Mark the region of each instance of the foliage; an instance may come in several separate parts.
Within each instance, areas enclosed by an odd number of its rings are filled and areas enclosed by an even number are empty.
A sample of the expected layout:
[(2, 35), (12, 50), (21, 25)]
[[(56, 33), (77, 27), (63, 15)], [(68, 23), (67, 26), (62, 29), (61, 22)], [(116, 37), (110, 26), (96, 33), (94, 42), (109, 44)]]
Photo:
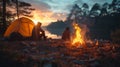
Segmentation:
[(30, 4), (22, 1), (14, 0), (0, 0), (0, 15), (1, 13), (0, 18), (0, 30), (1, 32), (0, 33), (4, 33), (5, 30), (10, 23), (11, 21), (15, 20), (15, 18), (17, 15), (22, 16), (32, 17), (31, 12), (31, 11), (36, 10), (30, 6), (32, 5)]
[(120, 13), (120, 1), (114, 0), (113, 0), (111, 4), (108, 4), (107, 2), (102, 5), (98, 4), (100, 3), (95, 3), (90, 10), (89, 7), (87, 3), (83, 3), (82, 7), (80, 7), (76, 4), (75, 4), (70, 12), (69, 16), (68, 14), (67, 20), (70, 20), (71, 18), (71, 17), (75, 16), (75, 17), (71, 19), (74, 19), (76, 17), (89, 16), (90, 17), (102, 16), (111, 15), (115, 13)]
[[(6, 3), (8, 4), (7, 8), (8, 7), (12, 9), (19, 9), (18, 10), (18, 14), (21, 15), (25, 16), (32, 17), (32, 15), (30, 15), (31, 11), (36, 10), (30, 6), (32, 5), (30, 4), (25, 2), (19, 1), (18, 2), (18, 7), (16, 7), (17, 5), (16, 0), (12, 0), (10, 3)], [(15, 14), (17, 11), (16, 10), (14, 11), (16, 11)], [(11, 6), (10, 7), (10, 5), (11, 5)]]
[(114, 42), (119, 42), (120, 44), (120, 29), (118, 29), (116, 30), (111, 33), (111, 37)]
[[(89, 37), (90, 35), (92, 39), (111, 39), (110, 36), (110, 32), (111, 32), (120, 27), (119, 25), (120, 25), (119, 21), (120, 22), (119, 16), (120, 18), (120, 1), (114, 0), (113, 0), (111, 4), (108, 4), (107, 2), (102, 5), (98, 4), (100, 3), (96, 3), (92, 6), (91, 10), (89, 7), (87, 3), (85, 3), (80, 7), (79, 5), (75, 4), (72, 8), (69, 15), (68, 16), (66, 21), (65, 21), (67, 25), (67, 26), (71, 25), (71, 23), (75, 20), (77, 23), (82, 24), (86, 24), (90, 31), (89, 32)], [(60, 28), (58, 21), (55, 22), (57, 23), (51, 23), (48, 27), (49, 29), (52, 28)], [(66, 26), (65, 24), (60, 27), (64, 27)], [(50, 30), (51, 32), (53, 31), (51, 30)]]
[[(6, 1), (6, 8), (9, 8), (5, 11), (6, 13), (7, 22), (10, 22), (14, 20), (16, 16), (17, 11), (16, 11), (17, 9), (16, 9), (17, 7), (16, 7), (16, 0), (5, 0)], [(19, 11), (19, 14), (21, 16), (22, 14), (24, 16), (32, 17), (32, 15), (30, 15), (33, 10), (36, 10), (33, 8), (31, 7), (31, 4), (22, 1), (18, 1), (18, 11)], [(0, 1), (0, 3), (2, 3), (2, 1)], [(0, 6), (2, 6), (2, 4), (0, 4)], [(2, 12), (1, 10), (0, 12)], [(0, 14), (2, 14), (2, 13), (0, 13)], [(0, 15), (1, 17), (2, 15)], [(4, 1), (4, 0), (3, 0)], [(2, 10), (2, 9), (1, 9)], [(11, 19), (11, 20), (10, 20)]]

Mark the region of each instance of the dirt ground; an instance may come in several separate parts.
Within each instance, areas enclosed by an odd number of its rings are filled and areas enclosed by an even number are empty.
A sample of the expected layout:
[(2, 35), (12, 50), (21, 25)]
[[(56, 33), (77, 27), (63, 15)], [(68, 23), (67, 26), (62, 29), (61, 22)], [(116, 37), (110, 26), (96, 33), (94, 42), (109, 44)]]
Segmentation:
[[(88, 43), (86, 45), (88, 46), (84, 47), (76, 47), (70, 46), (70, 42), (68, 42), (58, 39), (55, 40), (51, 39), (52, 40), (40, 41), (0, 41), (0, 51), (1, 53), (0, 58), (4, 59), (0, 61), (2, 66), (7, 66), (3, 64), (6, 63), (11, 64), (5, 61), (3, 60), (7, 58), (8, 58), (13, 61), (15, 61), (12, 64), (13, 67), (17, 67), (17, 65), (18, 63), (16, 65), (15, 62), (18, 62), (20, 63), (19, 67), (120, 67), (120, 48), (119, 44), (105, 43), (99, 43), (99, 45), (92, 44)], [(4, 56), (6, 57), (3, 57)]]

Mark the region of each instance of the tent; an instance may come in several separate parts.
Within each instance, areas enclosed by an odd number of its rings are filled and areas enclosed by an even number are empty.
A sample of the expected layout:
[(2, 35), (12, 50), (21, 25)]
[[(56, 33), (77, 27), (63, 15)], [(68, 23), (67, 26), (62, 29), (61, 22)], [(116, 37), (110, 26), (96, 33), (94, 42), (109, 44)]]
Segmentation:
[(22, 18), (17, 19), (11, 23), (11, 24), (7, 29), (5, 32), (4, 37), (8, 37), (14, 32), (16, 32), (20, 34), (21, 36), (26, 37), (31, 37), (32, 35), (32, 31), (34, 27), (34, 25), (33, 21), (25, 17), (20, 17)]

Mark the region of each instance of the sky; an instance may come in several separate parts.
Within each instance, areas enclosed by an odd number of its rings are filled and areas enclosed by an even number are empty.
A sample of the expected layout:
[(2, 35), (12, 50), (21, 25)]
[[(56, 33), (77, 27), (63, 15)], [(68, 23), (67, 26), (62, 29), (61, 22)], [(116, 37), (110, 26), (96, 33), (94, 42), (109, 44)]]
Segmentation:
[(23, 1), (27, 2), (31, 4), (33, 8), (37, 9), (31, 13), (35, 16), (32, 18), (34, 22), (38, 22), (38, 21), (44, 24), (42, 25), (45, 26), (46, 26), (52, 22), (54, 22), (58, 20), (65, 20), (71, 9), (74, 4), (78, 4), (80, 7), (83, 3), (87, 3), (89, 6), (90, 8), (93, 4), (97, 3), (101, 4), (101, 5), (106, 2), (110, 3), (113, 1), (111, 0), (20, 0)]

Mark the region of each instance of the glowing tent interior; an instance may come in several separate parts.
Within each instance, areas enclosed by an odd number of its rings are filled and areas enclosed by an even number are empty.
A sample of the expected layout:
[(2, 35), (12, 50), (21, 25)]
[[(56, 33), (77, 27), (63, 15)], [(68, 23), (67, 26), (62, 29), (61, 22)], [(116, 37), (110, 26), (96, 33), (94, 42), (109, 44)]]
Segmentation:
[(24, 37), (28, 37), (32, 36), (32, 31), (34, 27), (34, 25), (33, 21), (28, 18), (24, 17), (20, 17), (22, 18), (17, 19), (11, 23), (11, 24), (7, 29), (5, 32), (4, 37), (8, 37), (12, 34), (10, 33), (16, 32), (20, 34)]

